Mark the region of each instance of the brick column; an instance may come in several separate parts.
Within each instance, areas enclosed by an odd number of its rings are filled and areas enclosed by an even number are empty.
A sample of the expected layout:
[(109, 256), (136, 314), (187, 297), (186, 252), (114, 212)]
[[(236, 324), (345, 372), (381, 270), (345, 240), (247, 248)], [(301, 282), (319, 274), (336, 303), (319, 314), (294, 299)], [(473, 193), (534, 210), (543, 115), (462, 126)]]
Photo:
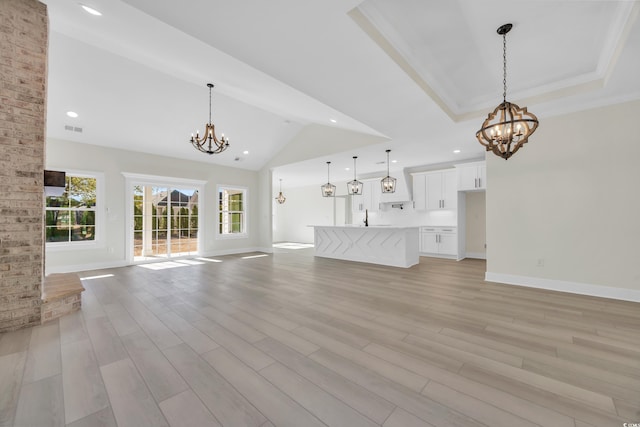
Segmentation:
[(44, 242), (43, 231), (43, 178), (45, 146), (46, 89), (48, 38), (47, 6), (36, 0), (0, 0), (0, 332), (40, 324), (41, 287), (43, 275)]

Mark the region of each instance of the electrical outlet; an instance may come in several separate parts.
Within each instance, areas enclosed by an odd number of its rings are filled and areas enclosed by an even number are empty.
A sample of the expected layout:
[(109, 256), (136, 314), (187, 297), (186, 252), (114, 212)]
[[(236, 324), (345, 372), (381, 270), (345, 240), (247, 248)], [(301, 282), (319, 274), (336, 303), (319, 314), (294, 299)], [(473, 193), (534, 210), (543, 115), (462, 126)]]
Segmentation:
[(544, 267), (544, 262), (546, 261), (542, 258), (538, 258), (540, 259), (537, 259), (537, 267)]

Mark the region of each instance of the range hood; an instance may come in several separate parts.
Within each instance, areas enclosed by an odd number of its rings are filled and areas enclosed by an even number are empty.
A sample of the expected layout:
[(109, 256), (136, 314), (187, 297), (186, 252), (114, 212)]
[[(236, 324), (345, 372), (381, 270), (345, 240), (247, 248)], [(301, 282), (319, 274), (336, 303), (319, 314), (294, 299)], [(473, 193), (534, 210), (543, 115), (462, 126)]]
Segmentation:
[(394, 193), (382, 193), (380, 199), (380, 204), (401, 203), (410, 203), (413, 199), (413, 190), (412, 186), (413, 182), (408, 172), (404, 169), (400, 172), (391, 172), (390, 175), (396, 179), (396, 189)]

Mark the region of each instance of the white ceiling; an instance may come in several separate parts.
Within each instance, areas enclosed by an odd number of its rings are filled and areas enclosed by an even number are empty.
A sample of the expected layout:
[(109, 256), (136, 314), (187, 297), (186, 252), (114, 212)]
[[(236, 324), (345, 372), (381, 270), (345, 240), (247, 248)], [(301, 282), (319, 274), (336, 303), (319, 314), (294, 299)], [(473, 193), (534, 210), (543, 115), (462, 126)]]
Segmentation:
[[(47, 136), (254, 170), (260, 169), (309, 123), (337, 127), (388, 139), (364, 148), (339, 152), (276, 168), (274, 183), (281, 177), (285, 186), (325, 182), (327, 160), (332, 160), (332, 180), (351, 180), (352, 155), (358, 155), (358, 173), (373, 175), (384, 170), (385, 148), (392, 148), (393, 170), (484, 156), (474, 136), (485, 114), (502, 100), (502, 41), (495, 28), (509, 21), (515, 25), (507, 37), (508, 100), (528, 106), (542, 121), (551, 115), (640, 98), (640, 30), (638, 1), (388, 0), (279, 0), (265, 1), (182, 0), (178, 2), (150, 0), (88, 0), (84, 3), (103, 12), (100, 18), (85, 13), (75, 0), (47, 0), (51, 20)], [(212, 157), (198, 152), (187, 143), (190, 133), (203, 128), (208, 118), (208, 82), (214, 83), (213, 123), (231, 139), (231, 149)], [(81, 115), (74, 120), (64, 114), (70, 109)], [(65, 125), (83, 128), (82, 133), (65, 130)]]

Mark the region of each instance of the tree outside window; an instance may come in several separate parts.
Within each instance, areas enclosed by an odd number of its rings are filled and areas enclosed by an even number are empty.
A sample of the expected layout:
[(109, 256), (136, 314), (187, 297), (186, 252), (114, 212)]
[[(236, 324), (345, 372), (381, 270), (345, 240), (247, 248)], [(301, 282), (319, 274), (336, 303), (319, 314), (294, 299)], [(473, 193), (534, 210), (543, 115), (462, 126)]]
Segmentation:
[(246, 233), (246, 190), (238, 188), (219, 187), (219, 235), (237, 235)]
[(45, 203), (45, 234), (47, 243), (64, 243), (86, 241), (94, 241), (96, 237), (96, 186), (97, 182), (95, 177), (68, 175), (67, 173), (65, 191), (60, 197), (47, 196)]

